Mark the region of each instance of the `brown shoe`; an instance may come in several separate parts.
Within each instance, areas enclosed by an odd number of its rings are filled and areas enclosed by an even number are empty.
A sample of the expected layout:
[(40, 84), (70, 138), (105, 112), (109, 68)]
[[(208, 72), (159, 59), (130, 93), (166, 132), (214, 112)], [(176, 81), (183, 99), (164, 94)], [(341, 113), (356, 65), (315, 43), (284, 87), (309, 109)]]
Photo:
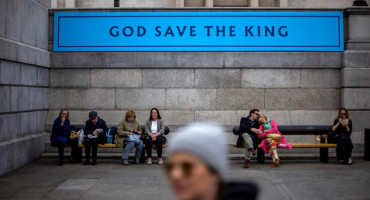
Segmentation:
[(270, 165), (270, 167), (274, 168), (278, 166), (277, 165), (276, 163), (272, 163), (274, 164)]
[(276, 163), (277, 167), (280, 162), (280, 159), (279, 158), (275, 160), (275, 165)]
[(244, 168), (249, 168), (249, 160), (245, 160), (243, 167)]

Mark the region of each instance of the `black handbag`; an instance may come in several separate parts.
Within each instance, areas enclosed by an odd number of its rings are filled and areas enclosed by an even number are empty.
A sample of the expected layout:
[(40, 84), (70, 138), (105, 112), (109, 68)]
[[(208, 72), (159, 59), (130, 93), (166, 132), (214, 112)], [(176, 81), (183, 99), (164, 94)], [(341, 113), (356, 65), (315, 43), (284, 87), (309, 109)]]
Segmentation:
[(327, 142), (330, 144), (337, 144), (337, 139), (338, 137), (331, 129), (328, 134)]

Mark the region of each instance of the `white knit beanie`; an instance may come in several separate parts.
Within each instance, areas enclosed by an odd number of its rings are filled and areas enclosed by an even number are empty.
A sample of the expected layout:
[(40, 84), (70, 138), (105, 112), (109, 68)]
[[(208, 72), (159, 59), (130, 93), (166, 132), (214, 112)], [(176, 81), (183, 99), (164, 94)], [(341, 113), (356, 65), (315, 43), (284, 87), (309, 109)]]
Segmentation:
[(173, 136), (170, 141), (168, 150), (170, 156), (175, 152), (187, 152), (192, 154), (196, 156), (205, 162), (208, 166), (216, 171), (221, 177), (224, 180), (226, 176), (228, 164), (227, 155), (226, 141), (225, 134), (220, 126), (215, 124), (207, 123), (196, 123), (185, 127)]

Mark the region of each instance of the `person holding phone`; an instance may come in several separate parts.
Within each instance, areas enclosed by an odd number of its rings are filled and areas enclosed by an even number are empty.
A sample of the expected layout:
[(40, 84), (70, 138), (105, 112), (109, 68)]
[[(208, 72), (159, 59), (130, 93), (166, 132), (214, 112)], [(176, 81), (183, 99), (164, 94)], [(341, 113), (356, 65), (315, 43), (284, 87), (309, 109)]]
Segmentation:
[(128, 159), (130, 151), (136, 146), (135, 161), (136, 164), (139, 164), (139, 161), (143, 147), (143, 143), (140, 139), (142, 132), (139, 122), (136, 119), (136, 113), (132, 110), (128, 110), (125, 115), (125, 117), (119, 124), (117, 130), (116, 140), (115, 141), (118, 146), (123, 148), (123, 155), (121, 160), (123, 165), (129, 165)]
[(352, 132), (352, 122), (349, 117), (348, 110), (342, 107), (339, 111), (337, 116), (332, 127), (332, 131), (335, 133), (333, 134), (338, 136), (337, 141), (337, 147), (336, 151), (337, 155), (337, 160), (338, 162), (343, 161), (344, 165), (345, 164), (351, 165), (353, 163), (351, 157), (353, 146), (353, 144), (350, 137)]

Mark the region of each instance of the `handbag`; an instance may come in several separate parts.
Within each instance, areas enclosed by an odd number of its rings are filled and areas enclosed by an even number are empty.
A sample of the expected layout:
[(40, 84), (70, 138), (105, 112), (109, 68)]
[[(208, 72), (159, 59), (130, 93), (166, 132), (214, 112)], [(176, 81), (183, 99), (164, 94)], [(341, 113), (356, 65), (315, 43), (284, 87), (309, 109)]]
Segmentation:
[(124, 141), (127, 142), (139, 142), (140, 140), (140, 135), (136, 134), (131, 134), (133, 135), (128, 135), (126, 136)]
[(78, 133), (73, 131), (73, 132), (70, 133), (70, 139), (72, 140), (78, 138)]

